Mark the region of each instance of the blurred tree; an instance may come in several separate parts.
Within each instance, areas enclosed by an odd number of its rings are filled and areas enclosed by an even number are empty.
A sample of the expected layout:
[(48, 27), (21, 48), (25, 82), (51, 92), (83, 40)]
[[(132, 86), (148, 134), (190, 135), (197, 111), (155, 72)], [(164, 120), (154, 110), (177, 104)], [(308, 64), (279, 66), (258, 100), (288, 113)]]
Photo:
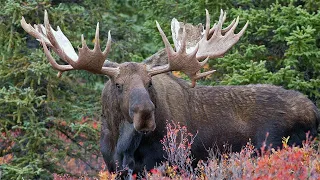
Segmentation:
[[(79, 34), (83, 31), (91, 32), (95, 30), (88, 27), (97, 22), (87, 22), (85, 17), (89, 15), (83, 6), (70, 3), (52, 6), (50, 1), (4, 1), (0, 21), (0, 47), (1, 51), (0, 70), (0, 115), (0, 163), (1, 178), (6, 179), (51, 179), (53, 173), (68, 173), (73, 172), (63, 166), (66, 160), (72, 158), (81, 160), (92, 172), (100, 167), (93, 167), (91, 159), (100, 157), (98, 141), (99, 131), (93, 125), (98, 120), (100, 112), (100, 89), (95, 88), (95, 80), (99, 80), (100, 76), (92, 76), (85, 73), (67, 73), (60, 79), (56, 78), (56, 73), (49, 65), (38, 42), (24, 32), (20, 25), (21, 15), (25, 17), (28, 22), (37, 23), (42, 23), (44, 8), (49, 11), (51, 21), (54, 25), (59, 24), (72, 41), (79, 44)], [(75, 26), (70, 23), (75, 21), (79, 24), (89, 24), (82, 26)], [(8, 161), (3, 162), (7, 157), (11, 157)], [(84, 85), (83, 80), (90, 83)], [(93, 39), (91, 33), (88, 39)]]

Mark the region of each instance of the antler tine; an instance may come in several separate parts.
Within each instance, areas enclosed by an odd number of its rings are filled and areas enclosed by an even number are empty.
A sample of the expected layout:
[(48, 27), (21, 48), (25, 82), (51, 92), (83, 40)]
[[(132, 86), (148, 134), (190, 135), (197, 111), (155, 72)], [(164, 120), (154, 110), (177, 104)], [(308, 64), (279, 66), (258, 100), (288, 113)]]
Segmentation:
[(239, 38), (243, 35), (245, 31), (249, 24), (249, 21), (246, 22), (246, 23), (239, 33), (236, 34)]
[(183, 29), (183, 33), (182, 37), (183, 37), (181, 44), (181, 48), (179, 49), (179, 53), (184, 53), (186, 50), (186, 36), (187, 38), (186, 33), (186, 28), (184, 25)]
[[(120, 71), (119, 68), (118, 68), (102, 67), (102, 70), (100, 70), (104, 73), (102, 74), (109, 74), (109, 76), (115, 77), (119, 75)], [(105, 49), (102, 53), (106, 58), (111, 48), (111, 33), (109, 29), (108, 34), (108, 38), (107, 43)]]
[[(209, 37), (210, 25), (210, 18), (209, 13), (207, 9), (205, 9), (206, 13), (206, 21), (205, 32), (204, 37), (208, 38)], [(214, 28), (216, 25), (217, 24), (214, 24)]]
[(239, 15), (236, 19), (235, 23), (234, 24), (226, 34), (226, 36), (232, 36), (232, 35), (236, 37), (236, 38), (240, 38), (242, 36), (248, 25), (249, 21), (246, 22), (246, 23), (239, 33), (235, 35), (234, 32), (234, 31), (238, 24), (239, 20)]
[(43, 36), (41, 32), (40, 34), (38, 30), (37, 32), (37, 27), (35, 24), (33, 28), (30, 24), (26, 23), (25, 19), (26, 18), (22, 17), (21, 22), (20, 20), (22, 28), (29, 34), (34, 37), (38, 40), (44, 39), (42, 40), (46, 41), (44, 42), (50, 46), (52, 46), (52, 45), (48, 39), (44, 36)]
[[(231, 26), (232, 28), (234, 24), (236, 20), (237, 19), (233, 19), (231, 23), (225, 28), (221, 30), (222, 35), (223, 35), (231, 29)], [(216, 29), (216, 24), (214, 24), (214, 25), (210, 30), (209, 37), (210, 39)], [(227, 14), (225, 11), (222, 24), (224, 23), (226, 19), (226, 14)]]
[[(109, 30), (108, 35), (108, 41), (105, 50), (102, 52), (100, 48), (99, 31), (99, 23), (97, 23), (96, 31), (95, 36), (95, 42), (93, 50), (90, 50), (87, 46), (83, 34), (81, 37), (82, 47), (78, 48), (79, 52), (79, 57), (76, 53), (71, 43), (58, 26), (57, 31), (53, 30), (50, 24), (47, 11), (45, 11), (44, 16), (44, 26), (40, 25), (35, 25), (34, 28), (29, 24), (26, 23), (24, 18), (22, 16), (21, 23), (22, 27), (31, 35), (38, 39), (41, 43), (43, 47), (48, 60), (54, 69), (59, 70), (58, 76), (61, 76), (62, 72), (76, 69), (81, 70), (85, 70), (93, 73), (100, 74), (104, 74), (113, 77), (119, 75), (119, 68), (109, 67), (102, 67), (104, 62), (106, 59), (111, 47), (111, 35)], [(70, 65), (60, 65), (55, 61), (47, 47), (50, 46), (52, 50), (56, 52), (61, 59)]]
[(111, 33), (109, 29), (108, 34), (108, 38), (106, 46), (104, 52), (103, 50), (103, 54), (107, 56), (107, 55), (109, 52), (111, 48)]
[(214, 31), (213, 36), (216, 35), (217, 36), (221, 36), (222, 34), (221, 35), (222, 25), (223, 23), (225, 18), (223, 17), (225, 17), (224, 14), (225, 14), (221, 8), (219, 20), (216, 26), (216, 30)]
[(206, 13), (206, 20), (205, 35), (207, 39), (207, 40), (211, 38), (214, 33), (218, 31), (222, 31), (221, 28), (222, 30), (222, 25), (224, 22), (226, 18), (226, 13), (224, 13), (222, 9), (221, 9), (218, 23), (216, 25), (216, 22), (210, 30), (210, 15), (207, 9), (205, 9)]
[(224, 34), (231, 29), (231, 26), (232, 28), (234, 24), (236, 20), (237, 19), (233, 19), (232, 21), (226, 28), (222, 29), (222, 34)]
[(99, 36), (99, 22), (98, 22), (96, 27), (95, 40), (94, 49), (100, 49), (100, 44), (99, 39), (100, 41)]
[[(156, 20), (156, 25), (159, 32), (165, 45), (165, 49), (168, 56), (168, 58), (173, 56), (174, 55), (174, 51), (166, 36), (158, 22)], [(154, 75), (163, 73), (171, 71), (171, 67), (170, 63), (165, 65), (159, 66), (149, 69), (148, 70), (149, 75), (154, 76)]]
[(215, 72), (217, 70), (212, 70), (210, 71), (209, 71), (197, 74), (193, 79), (191, 79), (192, 82), (191, 87), (195, 87), (196, 83), (197, 80), (207, 76)]
[(169, 54), (171, 55), (174, 51), (170, 43), (169, 42), (169, 41), (166, 36), (158, 22), (156, 20), (156, 25), (159, 31), (163, 41), (165, 45), (166, 51), (169, 56)]
[(234, 31), (237, 26), (239, 22), (239, 17), (238, 15), (234, 24), (227, 33), (232, 33), (230, 32), (234, 33)]

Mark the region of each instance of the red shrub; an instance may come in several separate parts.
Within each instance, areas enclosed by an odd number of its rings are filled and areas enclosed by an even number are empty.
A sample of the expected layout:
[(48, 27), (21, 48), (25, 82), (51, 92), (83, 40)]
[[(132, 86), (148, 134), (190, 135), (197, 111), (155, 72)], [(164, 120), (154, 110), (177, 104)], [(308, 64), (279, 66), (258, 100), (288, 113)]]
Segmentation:
[[(163, 166), (156, 167), (149, 172), (145, 172), (143, 177), (135, 174), (131, 176), (131, 179), (179, 179), (251, 179), (312, 179), (320, 179), (320, 143), (310, 139), (307, 133), (307, 138), (302, 147), (288, 146), (287, 143), (289, 138), (283, 138), (283, 149), (273, 149), (268, 147), (264, 144), (258, 153), (253, 145), (249, 141), (240, 152), (234, 153), (221, 153), (219, 159), (214, 155), (209, 157), (208, 161), (199, 161), (194, 169), (191, 165), (193, 160), (191, 152), (191, 147), (193, 142), (196, 137), (187, 132), (187, 128), (173, 122), (167, 124), (167, 133), (161, 142), (166, 153), (167, 162), (163, 162)], [(112, 174), (106, 171), (99, 172), (99, 179), (103, 180), (112, 179), (116, 179), (117, 174)], [(85, 177), (83, 179), (90, 179)]]

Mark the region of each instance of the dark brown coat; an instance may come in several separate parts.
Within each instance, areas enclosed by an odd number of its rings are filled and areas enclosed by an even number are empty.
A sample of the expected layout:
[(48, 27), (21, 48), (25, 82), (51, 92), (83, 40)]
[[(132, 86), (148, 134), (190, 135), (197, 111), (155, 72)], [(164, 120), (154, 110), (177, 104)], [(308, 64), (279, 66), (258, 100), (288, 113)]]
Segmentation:
[[(164, 160), (164, 154), (160, 140), (165, 134), (166, 120), (173, 120), (187, 126), (191, 133), (198, 133), (192, 148), (193, 156), (198, 159), (206, 159), (210, 147), (216, 146), (220, 148), (226, 143), (232, 146), (232, 151), (239, 151), (250, 139), (256, 147), (260, 147), (268, 132), (267, 144), (272, 144), (273, 147), (281, 147), (282, 137), (290, 136), (289, 143), (300, 145), (309, 130), (311, 136), (316, 137), (320, 118), (318, 110), (314, 104), (304, 95), (296, 91), (284, 89), (278, 86), (268, 85), (226, 86), (198, 86), (192, 89), (188, 83), (169, 74), (161, 74), (152, 77), (152, 86), (150, 86), (150, 77), (143, 72), (144, 64), (132, 63), (126, 63), (125, 66), (120, 65), (121, 73), (126, 74), (124, 85), (132, 88), (136, 86), (142, 91), (134, 101), (146, 107), (150, 104), (150, 100), (154, 106), (154, 110), (147, 111), (154, 114), (156, 128), (147, 134), (139, 133), (133, 129), (134, 122), (128, 112), (130, 108), (130, 93), (132, 89), (123, 87), (122, 91), (117, 90), (116, 84), (119, 79), (112, 79), (107, 82), (102, 94), (103, 113), (102, 120), (101, 150), (110, 171), (115, 171), (115, 161), (119, 161), (119, 167), (129, 165), (125, 159), (133, 159), (128, 167), (136, 171), (141, 171), (145, 167), (150, 170), (159, 162)], [(166, 58), (159, 53), (149, 59), (148, 63), (155, 64), (162, 63)], [(148, 126), (152, 126), (148, 118), (139, 119)], [(131, 152), (123, 151), (130, 148)]]

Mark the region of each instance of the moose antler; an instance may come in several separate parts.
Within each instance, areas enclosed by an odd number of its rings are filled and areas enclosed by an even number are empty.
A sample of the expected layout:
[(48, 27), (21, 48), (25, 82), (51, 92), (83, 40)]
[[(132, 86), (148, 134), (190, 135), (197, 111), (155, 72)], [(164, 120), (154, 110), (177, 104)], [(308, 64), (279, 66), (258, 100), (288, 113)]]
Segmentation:
[[(47, 11), (45, 11), (44, 20), (45, 27), (41, 24), (35, 25), (33, 27), (25, 21), (23, 16), (21, 20), (21, 24), (24, 30), (39, 41), (40, 41), (44, 49), (46, 56), (53, 68), (59, 71), (58, 76), (59, 78), (64, 71), (75, 70), (86, 70), (93, 73), (98, 74), (103, 74), (107, 75), (111, 77), (119, 75), (119, 68), (107, 67), (103, 67), (103, 64), (106, 59), (111, 47), (111, 35), (109, 30), (108, 35), (108, 39), (106, 47), (103, 53), (100, 48), (99, 37), (99, 23), (97, 23), (96, 31), (95, 36), (95, 43), (94, 47), (91, 51), (86, 44), (83, 35), (81, 36), (82, 42), (82, 48), (78, 47), (79, 56), (78, 56), (69, 40), (63, 33), (58, 26), (57, 31), (53, 30), (49, 23)], [(57, 53), (60, 58), (69, 65), (59, 65), (52, 56), (47, 46)]]
[(191, 53), (186, 53), (187, 35), (186, 28), (187, 27), (183, 26), (182, 40), (175, 43), (181, 45), (179, 46), (175, 45), (176, 51), (174, 51), (167, 38), (160, 26), (158, 22), (156, 22), (158, 29), (163, 40), (168, 57), (168, 64), (160, 66), (155, 67), (149, 70), (149, 75), (154, 75), (170, 71), (181, 71), (190, 77), (192, 83), (192, 87), (194, 87), (198, 79), (206, 76), (216, 71), (212, 70), (207, 72), (199, 73), (200, 69), (206, 64), (209, 58), (215, 58), (223, 56), (239, 39), (243, 34), (248, 25), (248, 21), (242, 29), (238, 34), (234, 34), (234, 31), (237, 26), (239, 21), (239, 17), (232, 21), (230, 25), (226, 28), (222, 30), (222, 25), (226, 18), (226, 14), (222, 9), (220, 15), (219, 22), (210, 29), (210, 19), (208, 11), (206, 9), (206, 26), (203, 37), (192, 47), (188, 49), (194, 49)]

